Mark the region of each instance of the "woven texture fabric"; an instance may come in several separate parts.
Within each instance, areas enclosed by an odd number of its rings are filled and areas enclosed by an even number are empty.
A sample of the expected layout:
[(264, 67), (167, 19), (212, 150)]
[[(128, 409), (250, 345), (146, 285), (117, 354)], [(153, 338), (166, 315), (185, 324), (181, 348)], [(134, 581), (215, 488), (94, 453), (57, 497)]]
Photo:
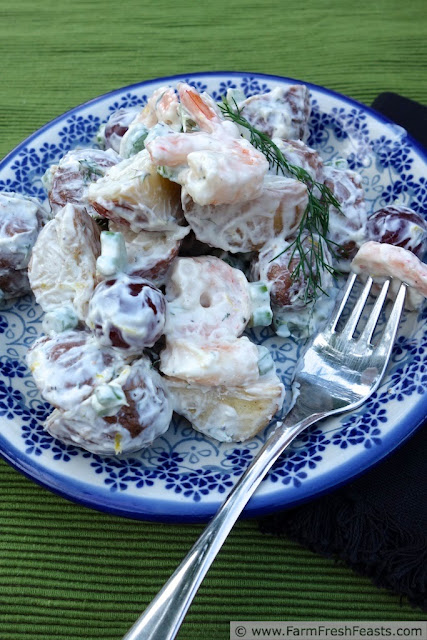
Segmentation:
[[(427, 104), (425, 6), (422, 0), (403, 3), (397, 0), (360, 1), (356, 4), (334, 0), (285, 1), (221, 0), (209, 5), (192, 1), (102, 0), (45, 0), (39, 2), (2, 0), (0, 11), (0, 157), (46, 122), (79, 103), (116, 88), (158, 76), (206, 70), (241, 70), (284, 75), (326, 86), (368, 104), (382, 91), (394, 91)], [(199, 535), (203, 527), (153, 524), (121, 519), (80, 507), (42, 489), (0, 461), (0, 640), (66, 640), (89, 639), (118, 640), (147, 605)], [(228, 640), (229, 620), (420, 620), (424, 614), (396, 596), (378, 588), (343, 565), (309, 552), (295, 543), (261, 535), (255, 521), (239, 521), (206, 578), (179, 634), (179, 640)]]

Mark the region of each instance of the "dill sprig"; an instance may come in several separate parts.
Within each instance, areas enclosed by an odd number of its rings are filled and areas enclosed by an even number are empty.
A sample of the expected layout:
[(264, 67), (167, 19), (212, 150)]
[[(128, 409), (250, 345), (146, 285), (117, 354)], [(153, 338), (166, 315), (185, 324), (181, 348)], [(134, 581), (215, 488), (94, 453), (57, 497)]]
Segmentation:
[(86, 183), (91, 182), (96, 180), (96, 176), (103, 177), (104, 173), (99, 166), (95, 162), (85, 159), (78, 161), (81, 168), (81, 172), (83, 179)]
[(288, 267), (298, 254), (298, 263), (291, 273), (291, 279), (295, 281), (301, 276), (305, 277), (307, 284), (305, 292), (305, 302), (313, 300), (319, 292), (325, 293), (321, 287), (322, 271), (326, 271), (334, 275), (338, 274), (335, 268), (327, 262), (324, 249), (325, 245), (334, 257), (338, 245), (327, 237), (329, 225), (329, 209), (331, 205), (340, 211), (340, 205), (330, 189), (324, 184), (313, 179), (311, 175), (303, 168), (288, 162), (279, 147), (273, 142), (269, 136), (257, 129), (247, 121), (233, 98), (233, 108), (225, 96), (219, 106), (223, 115), (249, 131), (251, 144), (256, 148), (261, 151), (268, 161), (271, 168), (276, 170), (276, 175), (280, 172), (284, 175), (288, 175), (305, 184), (308, 194), (308, 202), (300, 222), (296, 236), (287, 248), (272, 259), (276, 259), (285, 252), (290, 252)]

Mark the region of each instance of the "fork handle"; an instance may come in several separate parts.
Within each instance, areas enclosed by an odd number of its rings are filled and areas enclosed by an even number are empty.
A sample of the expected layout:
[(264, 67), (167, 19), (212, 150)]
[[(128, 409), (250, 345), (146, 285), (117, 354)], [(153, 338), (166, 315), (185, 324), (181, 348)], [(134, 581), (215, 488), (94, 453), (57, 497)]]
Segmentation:
[(203, 579), (243, 509), (271, 467), (280, 455), (305, 428), (324, 417), (328, 413), (317, 413), (291, 426), (285, 426), (280, 423), (256, 456), (182, 562), (134, 625), (123, 638), (123, 640), (174, 640), (187, 611)]

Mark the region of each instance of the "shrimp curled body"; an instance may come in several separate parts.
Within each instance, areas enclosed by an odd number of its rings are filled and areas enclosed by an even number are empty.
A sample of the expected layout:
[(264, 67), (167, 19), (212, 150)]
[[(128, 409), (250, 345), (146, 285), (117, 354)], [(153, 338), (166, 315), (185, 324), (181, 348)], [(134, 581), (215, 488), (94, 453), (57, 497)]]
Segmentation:
[(230, 204), (250, 200), (257, 197), (261, 191), (264, 177), (268, 170), (269, 166), (265, 156), (254, 148), (252, 144), (240, 136), (237, 126), (221, 119), (217, 111), (208, 101), (187, 84), (179, 84), (178, 89), (181, 102), (202, 131), (186, 133), (173, 133), (155, 138), (146, 144), (153, 164), (172, 167), (182, 166), (176, 179), (195, 202), (201, 205), (214, 204)]

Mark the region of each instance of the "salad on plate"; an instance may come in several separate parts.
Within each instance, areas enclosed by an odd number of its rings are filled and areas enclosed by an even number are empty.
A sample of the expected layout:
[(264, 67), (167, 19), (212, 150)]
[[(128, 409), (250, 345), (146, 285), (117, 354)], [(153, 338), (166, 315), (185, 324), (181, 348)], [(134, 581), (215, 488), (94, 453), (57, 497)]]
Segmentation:
[(361, 176), (340, 157), (327, 162), (307, 142), (311, 107), (309, 89), (303, 84), (283, 86), (248, 97), (231, 88), (220, 102), (183, 81), (176, 85), (157, 88), (143, 107), (120, 108), (111, 114), (98, 133), (96, 147), (70, 149), (43, 177), (48, 202), (10, 191), (0, 192), (0, 289), (5, 300), (32, 291), (44, 313), (43, 334), (31, 345), (26, 358), (40, 395), (54, 408), (44, 424), (47, 431), (61, 441), (100, 455), (126, 454), (147, 447), (168, 430), (174, 412), (188, 419), (196, 430), (221, 442), (244, 442), (259, 433), (282, 408), (286, 390), (267, 348), (253, 343), (246, 328), (271, 326), (278, 336), (304, 341), (320, 329), (330, 312), (346, 272), (353, 270), (380, 280), (388, 277), (408, 283), (407, 309), (419, 309), (427, 295), (427, 265), (422, 261), (427, 240), (427, 225), (421, 214), (397, 202), (371, 212), (365, 200)]

